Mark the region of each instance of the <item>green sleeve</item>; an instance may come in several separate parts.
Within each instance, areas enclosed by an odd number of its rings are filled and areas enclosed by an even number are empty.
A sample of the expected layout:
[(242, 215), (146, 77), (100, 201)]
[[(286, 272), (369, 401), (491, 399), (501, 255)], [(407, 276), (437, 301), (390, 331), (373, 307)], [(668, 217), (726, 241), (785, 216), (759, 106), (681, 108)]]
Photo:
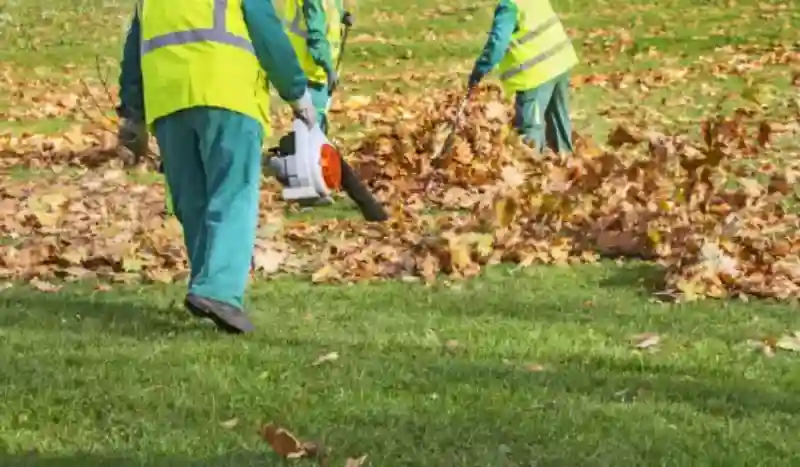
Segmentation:
[(119, 88), (120, 103), (117, 112), (120, 117), (137, 121), (145, 121), (143, 87), (143, 80), (141, 68), (140, 23), (137, 12), (135, 11), (126, 36), (123, 50), (123, 54), (120, 65)]
[(498, 65), (503, 58), (510, 44), (516, 26), (518, 10), (516, 4), (510, 0), (500, 0), (495, 10), (493, 23), (482, 53), (475, 63), (474, 69), (482, 76), (490, 73), (493, 68)]
[[(307, 33), (307, 38), (306, 40), (310, 55), (316, 64), (328, 72), (333, 71), (332, 57), (330, 45), (327, 38), (327, 26), (326, 13), (322, 4), (322, 0), (305, 0), (303, 3), (303, 14), (306, 21)], [(332, 15), (336, 12), (330, 12)]]
[(255, 50), (256, 56), (262, 68), (266, 71), (270, 81), (282, 99), (288, 102), (296, 101), (303, 95), (307, 87), (307, 78), (300, 65), (291, 43), (284, 30), (283, 24), (278, 17), (271, 1), (267, 0), (243, 0), (242, 6), (245, 22)]

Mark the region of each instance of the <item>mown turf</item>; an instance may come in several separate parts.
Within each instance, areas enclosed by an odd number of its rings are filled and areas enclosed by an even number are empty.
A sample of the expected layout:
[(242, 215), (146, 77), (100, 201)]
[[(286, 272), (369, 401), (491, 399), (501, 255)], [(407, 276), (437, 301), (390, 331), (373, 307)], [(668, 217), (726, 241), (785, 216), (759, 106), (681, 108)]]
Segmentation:
[[(275, 419), (287, 424), (299, 434), (324, 440), (333, 450), (335, 465), (344, 465), (343, 456), (369, 453), (374, 465), (552, 466), (595, 465), (790, 465), (800, 442), (793, 434), (800, 426), (794, 414), (800, 409), (800, 381), (792, 355), (766, 359), (748, 351), (745, 339), (779, 333), (800, 324), (794, 308), (764, 304), (708, 304), (671, 307), (650, 303), (644, 293), (653, 271), (645, 265), (625, 267), (537, 268), (526, 271), (494, 270), (481, 280), (451, 288), (430, 288), (400, 283), (355, 287), (316, 287), (285, 279), (259, 285), (254, 289), (254, 319), (260, 331), (249, 339), (224, 336), (189, 318), (173, 303), (182, 297), (179, 287), (131, 289), (105, 293), (78, 287), (53, 296), (12, 289), (3, 294), (0, 374), (6, 383), (1, 391), (2, 465), (273, 465), (276, 459), (253, 433), (259, 420)], [(662, 334), (662, 349), (653, 353), (630, 350), (629, 336), (646, 331)], [(340, 359), (313, 367), (315, 358), (335, 350)], [(236, 428), (226, 429), (220, 423), (238, 417)]]
[[(254, 433), (259, 421), (277, 420), (303, 437), (323, 440), (332, 450), (331, 466), (343, 466), (345, 457), (368, 454), (372, 466), (795, 466), (800, 384), (796, 357), (789, 353), (769, 359), (749, 351), (746, 340), (800, 329), (796, 304), (709, 302), (680, 306), (655, 304), (648, 295), (659, 273), (650, 266), (632, 262), (624, 267), (608, 264), (570, 268), (493, 269), (484, 277), (452, 287), (397, 283), (350, 286), (317, 286), (289, 278), (255, 284), (249, 307), (259, 331), (243, 339), (220, 335), (207, 324), (190, 319), (180, 307), (182, 286), (127, 286), (100, 293), (89, 284), (71, 285), (54, 295), (18, 285), (0, 293), (0, 466), (264, 466), (281, 462)], [(773, 10), (780, 1), (627, 2), (555, 1), (584, 59), (576, 74), (668, 68), (694, 63), (723, 44), (789, 42), (800, 25), (798, 10)], [(352, 95), (390, 88), (419, 92), (433, 87), (461, 87), (491, 20), (492, 2), (401, 0), (361, 0), (356, 11), (358, 29), (348, 47), (344, 91)], [(95, 56), (117, 57), (130, 2), (17, 0), (0, 5), (0, 44), (0, 60), (11, 65), (14, 76), (49, 68), (58, 83), (60, 66), (73, 64), (78, 75), (96, 79)], [(682, 94), (701, 104), (714, 98), (703, 93), (705, 83), (723, 92), (744, 90), (743, 79), (706, 77), (645, 93), (586, 86), (573, 91), (577, 128), (600, 137), (614, 122), (596, 116), (605, 108), (655, 109), (694, 124), (702, 115), (695, 105), (675, 105)], [(789, 88), (787, 69), (777, 66), (752, 71), (782, 93)], [(663, 342), (655, 352), (633, 350), (627, 339), (641, 332), (659, 333)], [(610, 53), (603, 42), (614, 42), (624, 27), (634, 36), (634, 51)], [(17, 123), (13, 131), (43, 130), (60, 122)], [(340, 359), (312, 367), (319, 356), (336, 351)], [(636, 58), (636, 52), (653, 47), (658, 53), (650, 58)], [(19, 170), (8, 176), (37, 178), (42, 174)], [(337, 205), (324, 213), (345, 216), (349, 213)], [(0, 101), (13, 106), (13, 97), (0, 89)], [(320, 211), (293, 215), (313, 219)], [(233, 429), (220, 424), (237, 417)], [(63, 82), (74, 86), (74, 74)]]

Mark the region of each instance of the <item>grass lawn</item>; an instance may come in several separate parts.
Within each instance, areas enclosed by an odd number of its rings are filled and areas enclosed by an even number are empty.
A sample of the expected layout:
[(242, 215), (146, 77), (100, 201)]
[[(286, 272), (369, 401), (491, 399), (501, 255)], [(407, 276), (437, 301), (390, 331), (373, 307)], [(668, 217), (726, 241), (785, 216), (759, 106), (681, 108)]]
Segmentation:
[[(88, 283), (69, 284), (57, 293), (44, 293), (19, 284), (0, 293), (0, 467), (112, 466), (263, 466), (284, 464), (256, 434), (259, 423), (275, 420), (302, 438), (321, 440), (331, 451), (331, 466), (345, 466), (345, 459), (367, 454), (371, 466), (791, 466), (800, 450), (800, 378), (796, 355), (783, 351), (771, 359), (752, 351), (747, 340), (779, 336), (800, 328), (797, 304), (711, 301), (679, 305), (656, 304), (649, 295), (659, 272), (649, 264), (630, 262), (573, 267), (495, 268), (464, 284), (429, 286), (400, 282), (334, 287), (288, 277), (254, 284), (249, 307), (258, 330), (248, 337), (221, 336), (210, 324), (192, 319), (181, 307), (183, 286), (147, 285), (100, 289)], [(751, 65), (765, 53), (760, 47), (744, 52), (723, 46), (791, 44), (800, 26), (800, 11), (779, 0), (626, 2), (566, 0), (553, 2), (574, 37), (583, 60), (575, 75), (639, 74), (647, 77), (688, 67), (687, 77), (657, 85), (645, 80), (623, 87), (588, 85), (577, 87), (572, 96), (577, 129), (600, 138), (619, 119), (645, 118), (655, 126), (697, 130), (697, 121), (720, 93), (741, 93), (748, 78), (765, 82), (772, 97), (769, 119), (792, 114), (797, 89), (790, 86), (790, 64)], [(352, 95), (399, 89), (414, 94), (429, 88), (461, 86), (489, 28), (493, 2), (406, 0), (361, 0), (356, 11), (357, 28), (347, 52), (346, 92)], [(14, 0), (0, 4), (0, 44), (0, 74), (17, 84), (0, 88), (0, 112), (36, 104), (19, 93), (69, 92), (81, 78), (96, 79), (95, 56), (117, 58), (130, 3), (110, 0)], [(54, 132), (71, 123), (63, 116), (52, 119), (23, 119), (1, 130)], [(636, 350), (630, 336), (646, 332), (658, 334), (660, 341), (654, 348)], [(0, 181), (40, 175), (20, 169), (0, 175)], [(739, 76), (714, 70), (741, 64), (748, 70)], [(337, 352), (338, 359), (314, 365), (318, 357)], [(340, 206), (324, 212), (345, 216)], [(728, 105), (745, 102), (736, 94)]]

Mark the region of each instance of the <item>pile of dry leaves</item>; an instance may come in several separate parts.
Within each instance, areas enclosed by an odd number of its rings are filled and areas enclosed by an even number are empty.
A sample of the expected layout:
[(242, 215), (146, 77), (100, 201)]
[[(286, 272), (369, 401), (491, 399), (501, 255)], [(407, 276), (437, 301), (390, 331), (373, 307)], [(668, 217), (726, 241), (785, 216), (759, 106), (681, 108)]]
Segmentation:
[[(667, 266), (666, 292), (690, 299), (702, 296), (754, 295), (781, 298), (800, 298), (800, 223), (795, 186), (800, 173), (797, 165), (762, 163), (778, 156), (769, 149), (773, 134), (794, 128), (760, 121), (752, 131), (747, 112), (739, 112), (731, 118), (714, 118), (703, 124), (701, 141), (618, 126), (610, 135), (606, 151), (577, 135), (576, 155), (536, 154), (516, 141), (507, 128), (512, 110), (498, 101), (498, 89), (487, 88), (468, 106), (455, 149), (433, 170), (430, 157), (437, 145), (437, 129), (450, 120), (460, 96), (456, 94), (424, 102), (420, 115), (393, 122), (356, 148), (361, 174), (385, 200), (402, 200), (404, 206), (390, 232), (381, 232), (384, 241), (373, 248), (363, 243), (351, 251), (337, 246), (335, 259), (328, 260), (326, 273), (338, 266), (335, 275), (364, 272), (357, 264), (377, 263), (367, 269), (378, 276), (410, 274), (432, 279), (439, 270), (458, 275), (472, 275), (485, 263), (509, 261), (525, 264), (595, 261), (599, 256), (636, 257), (657, 260)], [(419, 216), (415, 211), (433, 206), (447, 209), (468, 208), (470, 215)]]
[[(487, 85), (468, 105), (453, 150), (437, 161), (430, 160), (461, 97), (456, 93), (429, 95), (412, 102), (388, 95), (354, 107), (339, 106), (337, 110), (367, 121), (371, 131), (348, 151), (362, 176), (393, 211), (387, 224), (369, 224), (359, 220), (286, 221), (275, 184), (264, 184), (261, 229), (254, 259), (255, 270), (265, 276), (279, 272), (308, 273), (316, 283), (395, 278), (434, 281), (442, 272), (454, 278), (474, 276), (486, 265), (509, 261), (520, 264), (592, 262), (603, 256), (647, 258), (666, 266), (665, 294), (688, 299), (737, 295), (800, 299), (800, 221), (797, 216), (796, 165), (763, 162), (781, 154), (769, 145), (774, 135), (792, 128), (754, 120), (745, 113), (706, 121), (700, 138), (662, 134), (620, 126), (612, 132), (604, 149), (576, 134), (576, 155), (537, 154), (519, 143), (509, 127), (512, 110), (500, 101), (499, 90)], [(164, 216), (163, 188), (136, 180), (120, 168), (106, 128), (73, 133), (56, 139), (31, 136), (0, 141), (0, 167), (23, 163), (62, 173), (46, 180), (5, 178), (0, 190), (0, 275), (9, 278), (37, 279), (97, 277), (112, 280), (178, 281), (187, 274), (180, 229), (174, 218)]]

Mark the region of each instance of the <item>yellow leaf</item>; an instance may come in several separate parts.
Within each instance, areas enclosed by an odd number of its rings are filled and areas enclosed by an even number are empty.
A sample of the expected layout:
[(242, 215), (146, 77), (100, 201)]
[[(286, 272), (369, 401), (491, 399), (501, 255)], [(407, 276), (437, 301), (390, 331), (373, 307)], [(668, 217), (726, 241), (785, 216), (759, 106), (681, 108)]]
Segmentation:
[(339, 356), (338, 352), (333, 351), (323, 355), (317, 358), (312, 364), (312, 366), (318, 366), (324, 363), (328, 362), (332, 362), (338, 360)]
[(511, 196), (504, 196), (495, 203), (495, 211), (496, 221), (498, 225), (504, 228), (509, 226), (512, 222), (519, 207), (518, 202)]

